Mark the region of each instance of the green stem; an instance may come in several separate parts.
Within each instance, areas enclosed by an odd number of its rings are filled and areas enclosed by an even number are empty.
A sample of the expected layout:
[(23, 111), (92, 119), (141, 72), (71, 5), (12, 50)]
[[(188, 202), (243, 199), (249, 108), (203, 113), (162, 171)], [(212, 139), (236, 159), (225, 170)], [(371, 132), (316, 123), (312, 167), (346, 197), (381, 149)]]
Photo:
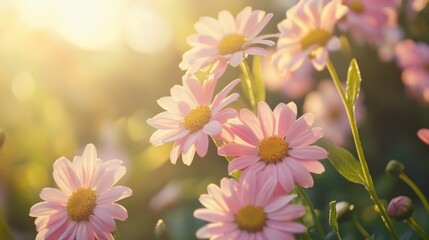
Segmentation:
[(429, 237), (425, 232), (419, 225), (415, 220), (415, 219), (411, 217), (407, 219), (406, 222), (422, 239), (427, 240), (429, 239)]
[(429, 213), (429, 204), (427, 200), (422, 192), (419, 188), (406, 174), (402, 172), (399, 176), (399, 178), (407, 184), (416, 194), (423, 204), (427, 212), (428, 211)]
[(121, 238), (119, 232), (119, 231), (117, 228), (112, 234), (115, 240), (120, 240)]
[(257, 107), (256, 106), (256, 102), (255, 95), (253, 87), (253, 81), (249, 66), (248, 66), (247, 62), (243, 59), (243, 60), (240, 64), (240, 68), (243, 74), (243, 75), (245, 82), (251, 106), (253, 111), (256, 112)]
[(317, 215), (317, 214), (311, 201), (306, 194), (302, 187), (298, 185), (296, 185), (296, 188), (299, 195), (303, 198), (310, 210), (310, 212), (313, 218), (315, 223), (316, 229), (320, 235), (321, 236), (324, 238), (325, 238), (325, 234), (322, 226)]
[(354, 224), (359, 232), (362, 233), (360, 234), (366, 238), (364, 239), (370, 240), (374, 239), (371, 236), (360, 223), (354, 213), (352, 219)]
[(327, 64), (327, 68), (333, 80), (333, 82), (338, 91), (346, 111), (349, 121), (359, 160), (363, 173), (366, 184), (366, 186), (372, 200), (375, 204), (379, 210), (382, 219), (386, 227), (390, 233), (393, 239), (399, 239), (394, 229), (391, 221), (384, 206), (381, 202), (376, 192), (369, 170), (364, 154), (358, 130), (356, 120), (354, 114), (354, 108), (353, 104), (349, 104), (336, 71), (330, 59), (328, 59)]

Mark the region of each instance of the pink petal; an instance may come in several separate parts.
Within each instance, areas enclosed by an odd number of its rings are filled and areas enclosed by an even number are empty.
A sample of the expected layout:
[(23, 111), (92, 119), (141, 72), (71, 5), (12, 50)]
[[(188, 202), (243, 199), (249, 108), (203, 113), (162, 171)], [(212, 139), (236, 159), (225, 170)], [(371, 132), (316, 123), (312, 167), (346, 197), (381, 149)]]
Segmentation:
[(203, 157), (207, 154), (209, 142), (208, 141), (208, 136), (205, 134), (201, 132), (197, 134), (198, 138), (197, 136), (196, 146), (195, 144), (197, 154), (201, 157)]
[(259, 125), (259, 121), (257, 117), (249, 110), (245, 108), (244, 108), (240, 110), (239, 115), (241, 121), (250, 127), (255, 134), (258, 138), (259, 139), (263, 139), (264, 137), (262, 133), (261, 126)]
[(311, 175), (308, 171), (308, 170), (303, 167), (300, 163), (300, 162), (292, 158), (289, 158), (285, 160), (285, 162), (289, 168), (293, 176), (295, 182), (305, 188), (307, 188), (312, 187), (314, 183)]
[(290, 203), (296, 196), (297, 195), (289, 195), (285, 196), (282, 196), (277, 198), (264, 207), (265, 212), (270, 214), (282, 208)]
[(286, 135), (286, 139), (288, 142), (292, 142), (297, 138), (301, 136), (304, 133), (310, 128), (314, 121), (314, 115), (310, 113), (306, 113), (299, 118), (295, 121), (295, 122), (291, 127)]
[(65, 204), (68, 200), (67, 196), (61, 191), (55, 188), (43, 188), (39, 196), (40, 196), (40, 198), (46, 201), (60, 202)]
[(222, 146), (218, 149), (218, 154), (222, 156), (253, 156), (257, 155), (257, 149), (254, 147), (249, 146), (245, 146), (241, 144), (234, 143), (230, 143)]
[(208, 135), (212, 136), (219, 135), (221, 133), (222, 129), (222, 124), (219, 122), (215, 120), (212, 120), (203, 127), (203, 132)]
[(94, 240), (95, 236), (94, 237), (94, 232), (89, 222), (80, 222), (78, 227), (77, 232), (76, 239), (83, 240)]
[(260, 160), (260, 157), (256, 156), (242, 156), (240, 157), (234, 158), (228, 165), (228, 173), (230, 174), (234, 171), (240, 170), (244, 169)]
[(290, 222), (276, 221), (268, 220), (267, 222), (267, 226), (278, 230), (283, 231), (290, 233), (296, 234), (298, 233), (302, 233), (306, 231), (306, 227), (302, 224), (294, 222)]
[(80, 181), (77, 176), (75, 172), (71, 162), (67, 159), (63, 157), (62, 157), (55, 161), (55, 162), (53, 166), (54, 172), (53, 170), (53, 175), (54, 179), (60, 190), (66, 194), (68, 196), (70, 196), (76, 189), (80, 187)]
[(233, 232), (234, 231), (238, 228), (236, 224), (219, 222), (215, 222), (217, 223), (210, 223), (206, 225), (199, 229), (196, 233), (197, 238), (210, 238), (214, 236), (228, 235), (228, 234)]
[(267, 239), (291, 240), (295, 239), (294, 237), (282, 231), (277, 230), (272, 228), (265, 227), (263, 230), (264, 234)]
[(192, 162), (195, 155), (196, 150), (195, 145), (192, 145), (187, 152), (182, 152), (182, 160), (184, 164), (189, 166)]
[(128, 218), (128, 214), (126, 209), (121, 205), (116, 203), (109, 203), (111, 204), (107, 204), (99, 205), (101, 209), (111, 216), (113, 218), (122, 221), (126, 220)]
[(114, 220), (111, 216), (107, 215), (99, 216), (96, 214), (92, 214), (89, 219), (89, 223), (90, 223), (95, 232), (112, 232), (116, 229), (116, 225)]
[(327, 152), (323, 148), (316, 146), (302, 146), (304, 147), (299, 147), (291, 149), (289, 149), (289, 155), (295, 158), (302, 159), (306, 160), (306, 159), (310, 160), (319, 159), (323, 159), (327, 158)]
[(258, 189), (258, 193), (256, 197), (255, 204), (259, 206), (265, 206), (272, 197), (273, 193), (278, 181), (276, 177), (272, 176), (273, 177), (268, 178), (260, 189)]
[(294, 148), (298, 147), (307, 146), (314, 143), (315, 142), (319, 139), (323, 137), (324, 133), (322, 128), (318, 127), (317, 127), (309, 129), (306, 133), (305, 133), (295, 139), (291, 142), (289, 142), (289, 146), (290, 148)]
[(96, 170), (97, 152), (95, 146), (92, 144), (87, 144), (83, 152), (81, 162), (82, 160), (82, 167), (83, 175), (81, 181), (82, 179), (82, 186), (88, 188), (92, 185), (92, 179)]
[(300, 164), (306, 169), (310, 172), (313, 173), (320, 174), (324, 172), (325, 170), (324, 166), (318, 161), (307, 160), (305, 161), (300, 161)]
[(285, 137), (287, 133), (296, 120), (297, 110), (295, 103), (291, 102), (285, 106), (282, 103), (278, 104), (275, 110), (277, 109), (276, 113), (279, 111), (278, 116), (274, 115), (275, 117), (275, 124), (277, 129), (276, 131), (279, 137)]
[(266, 136), (272, 136), (274, 133), (274, 118), (271, 109), (266, 102), (259, 102), (258, 107), (258, 117), (259, 123), (261, 127), (263, 135)]
[(101, 194), (97, 201), (98, 204), (112, 203), (120, 200), (130, 196), (132, 195), (132, 191), (130, 188), (122, 186), (116, 186), (112, 188), (111, 188), (103, 193), (104, 194)]
[(294, 188), (294, 179), (292, 174), (288, 167), (284, 162), (288, 160), (284, 159), (282, 163), (277, 164), (277, 169), (276, 173), (279, 180), (279, 182), (283, 189), (284, 189), (289, 192), (290, 191)]
[(41, 202), (32, 206), (30, 210), (30, 216), (35, 217), (54, 214), (59, 211), (63, 211), (65, 210), (65, 206), (63, 203), (57, 202)]
[(124, 176), (126, 172), (126, 168), (122, 166), (118, 166), (117, 168), (112, 170), (108, 170), (100, 169), (98, 175), (94, 184), (94, 188), (95, 188), (98, 194), (102, 194), (110, 188), (119, 181), (119, 179), (123, 177)]
[(196, 218), (211, 222), (232, 222), (234, 221), (234, 217), (233, 216), (226, 213), (213, 210), (204, 208), (199, 209), (195, 210), (194, 215)]
[(230, 65), (234, 67), (236, 67), (242, 62), (244, 57), (243, 54), (245, 54), (241, 51), (233, 53), (230, 59)]
[(423, 129), (418, 130), (417, 134), (418, 136), (424, 143), (429, 145), (429, 129), (421, 128)]
[(259, 140), (255, 134), (248, 126), (249, 125), (242, 124), (240, 125), (235, 125), (232, 129), (232, 133), (236, 136), (253, 146), (258, 146), (260, 142), (259, 141)]

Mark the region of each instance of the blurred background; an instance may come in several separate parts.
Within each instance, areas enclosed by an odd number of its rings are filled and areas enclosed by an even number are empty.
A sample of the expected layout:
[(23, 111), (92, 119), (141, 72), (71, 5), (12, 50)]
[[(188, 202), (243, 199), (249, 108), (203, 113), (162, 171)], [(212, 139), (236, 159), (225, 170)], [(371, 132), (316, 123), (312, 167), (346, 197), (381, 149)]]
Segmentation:
[[(264, 32), (277, 33), (277, 23), (284, 19), (286, 9), (297, 1), (287, 0), (255, 1), (245, 0), (220, 0), (212, 1), (188, 0), (0, 0), (0, 128), (4, 130), (6, 138), (0, 153), (0, 207), (2, 221), (10, 228), (16, 239), (34, 239), (36, 232), (33, 219), (28, 215), (30, 207), (40, 201), (39, 194), (43, 187), (55, 187), (52, 176), (52, 163), (62, 155), (70, 159), (81, 154), (86, 143), (94, 143), (102, 159), (118, 158), (124, 160), (128, 172), (119, 183), (133, 189), (133, 196), (120, 202), (129, 212), (128, 221), (117, 223), (122, 239), (154, 239), (154, 227), (158, 219), (163, 219), (174, 239), (195, 239), (195, 231), (205, 223), (193, 218), (193, 211), (201, 206), (198, 201), (199, 194), (205, 193), (208, 183), (219, 184), (220, 179), (227, 176), (227, 161), (216, 155), (216, 149), (211, 145), (208, 157), (202, 159), (196, 156), (191, 166), (187, 167), (180, 161), (174, 166), (168, 160), (171, 144), (155, 148), (150, 145), (149, 139), (154, 130), (145, 121), (163, 110), (155, 102), (161, 97), (169, 95), (169, 89), (176, 84), (181, 84), (182, 72), (178, 67), (182, 54), (189, 49), (185, 39), (196, 31), (192, 27), (201, 15), (216, 17), (218, 12), (225, 9), (234, 15), (247, 5), (275, 14)], [(408, 96), (401, 81), (401, 72), (394, 61), (382, 62), (373, 48), (366, 46), (356, 46), (351, 42), (352, 55), (356, 57), (361, 68), (366, 116), (360, 125), (362, 138), (368, 161), (380, 196), (386, 200), (401, 194), (410, 196), (418, 209), (423, 209), (417, 198), (403, 183), (384, 173), (384, 167), (390, 159), (397, 159), (405, 164), (407, 173), (428, 196), (429, 147), (417, 138), (416, 133), (419, 128), (429, 128), (429, 105)], [(384, 230), (380, 220), (374, 212), (364, 189), (345, 180), (331, 167), (328, 161), (322, 161), (327, 170), (324, 174), (315, 177), (315, 186), (307, 191), (316, 208), (321, 209), (321, 216), (327, 230), (328, 205), (331, 200), (352, 202), (365, 228), (383, 239)], [(268, 91), (267, 100), (273, 107), (279, 102), (295, 101), (302, 111), (304, 96), (292, 99), (279, 92)], [(339, 224), (346, 239), (362, 239), (350, 222)], [(349, 58), (338, 54), (332, 57), (344, 80)], [(428, 11), (417, 16), (421, 32), (428, 33)], [(425, 211), (416, 211), (416, 220), (429, 230), (429, 220)], [(402, 223), (395, 222), (397, 229), (410, 239), (416, 236)], [(239, 69), (229, 69), (223, 79), (228, 81), (239, 77)], [(316, 90), (318, 80), (328, 77), (327, 72), (315, 73), (311, 90)], [(419, 40), (429, 42), (427, 35), (421, 33)], [(346, 147), (353, 151), (350, 136)], [(246, 106), (240, 101), (235, 107)]]

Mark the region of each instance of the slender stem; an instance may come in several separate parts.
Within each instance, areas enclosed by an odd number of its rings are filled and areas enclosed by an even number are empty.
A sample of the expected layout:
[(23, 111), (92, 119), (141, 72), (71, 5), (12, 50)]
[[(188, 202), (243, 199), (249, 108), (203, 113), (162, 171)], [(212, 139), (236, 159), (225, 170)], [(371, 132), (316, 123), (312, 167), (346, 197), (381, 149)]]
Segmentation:
[(425, 232), (421, 226), (416, 222), (414, 218), (411, 217), (407, 219), (406, 222), (421, 238), (422, 236), (422, 239), (427, 240), (429, 239), (429, 237)]
[(115, 240), (120, 240), (121, 238), (119, 232), (119, 231), (117, 228), (112, 234)]
[(371, 236), (360, 223), (354, 213), (352, 219), (354, 224), (359, 232), (362, 233), (360, 234), (366, 238), (364, 239), (370, 240), (374, 239)]
[(334, 84), (338, 91), (346, 111), (349, 121), (359, 160), (363, 173), (366, 184), (366, 186), (371, 198), (375, 204), (378, 208), (382, 219), (391, 235), (394, 239), (399, 239), (394, 229), (391, 221), (384, 206), (379, 199), (374, 186), (364, 154), (358, 130), (356, 120), (354, 114), (354, 107), (350, 104), (348, 102), (340, 81), (336, 71), (330, 59), (328, 59), (327, 64), (327, 68), (333, 80)]
[(399, 176), (399, 178), (407, 184), (416, 194), (419, 198), (423, 204), (427, 212), (428, 211), (429, 213), (429, 205), (428, 201), (425, 197), (421, 190), (419, 188), (406, 174), (402, 172)]
[(247, 62), (243, 59), (243, 60), (240, 64), (241, 71), (242, 71), (247, 89), (248, 94), (251, 106), (254, 112), (255, 110), (256, 112), (256, 102), (254, 90), (252, 77), (249, 66), (248, 66)]
[(315, 223), (316, 229), (320, 235), (321, 237), (322, 235), (324, 239), (325, 237), (325, 233), (318, 217), (313, 205), (311, 201), (306, 194), (302, 187), (298, 185), (296, 185), (296, 188), (299, 195), (303, 198), (310, 210), (310, 212), (313, 218)]

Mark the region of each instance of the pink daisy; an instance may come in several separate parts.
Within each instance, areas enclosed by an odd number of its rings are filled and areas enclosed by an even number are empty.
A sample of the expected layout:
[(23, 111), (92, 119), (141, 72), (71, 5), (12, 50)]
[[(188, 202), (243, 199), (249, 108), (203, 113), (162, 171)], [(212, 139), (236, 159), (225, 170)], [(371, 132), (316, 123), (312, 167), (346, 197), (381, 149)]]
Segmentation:
[[(324, 138), (337, 145), (345, 146), (351, 133), (348, 117), (336, 88), (331, 80), (324, 80), (319, 83), (317, 91), (313, 91), (306, 95), (303, 108), (305, 112), (310, 112), (314, 114), (317, 120), (316, 124), (324, 129)], [(362, 92), (361, 92), (355, 104), (355, 114), (358, 124), (364, 120), (365, 110), (363, 103)]]
[(314, 67), (320, 71), (324, 68), (328, 57), (328, 50), (336, 50), (340, 48), (340, 43), (338, 38), (333, 35), (334, 28), (338, 20), (344, 16), (347, 12), (348, 8), (341, 4), (341, 0), (301, 0), (294, 6), (289, 9), (286, 13), (286, 19), (279, 23), (278, 27), (280, 34), (277, 45), (277, 52), (273, 55), (273, 59), (281, 71), (295, 71), (302, 65), (304, 61), (311, 61)]
[(101, 240), (108, 239), (114, 239), (111, 233), (117, 228), (114, 219), (125, 220), (128, 216), (126, 209), (115, 202), (132, 195), (132, 191), (128, 187), (120, 186), (112, 187), (127, 171), (120, 160), (111, 160), (104, 162), (97, 157), (97, 153), (94, 145), (88, 144), (83, 152), (82, 156), (76, 156), (72, 162), (63, 157), (58, 159), (54, 164), (53, 178), (60, 189), (52, 188), (45, 188), (41, 191), (40, 196), (44, 201), (36, 204), (30, 209), (30, 216), (36, 217), (35, 223), (38, 233), (35, 239), (66, 239), (70, 240), (79, 239), (86, 239), (90, 240), (95, 239)]
[(191, 74), (214, 64), (210, 72), (216, 72), (217, 77), (222, 75), (228, 64), (234, 67), (238, 66), (243, 59), (245, 54), (252, 55), (264, 55), (266, 50), (260, 46), (272, 46), (276, 43), (266, 39), (277, 35), (264, 35), (258, 36), (263, 29), (272, 17), (271, 13), (267, 14), (263, 11), (258, 10), (252, 11), (251, 7), (246, 7), (239, 13), (235, 19), (230, 12), (226, 11), (219, 12), (218, 19), (207, 17), (201, 17), (199, 21), (194, 25), (198, 33), (189, 37), (188, 42), (193, 48), (184, 53), (182, 62), (178, 66), (183, 70), (187, 70)]
[(153, 145), (158, 146), (175, 140), (175, 143), (170, 155), (171, 162), (175, 164), (180, 154), (184, 163), (190, 166), (196, 152), (201, 158), (206, 155), (208, 148), (208, 136), (220, 137), (224, 124), (230, 119), (236, 117), (237, 114), (235, 110), (231, 108), (224, 109), (227, 105), (237, 100), (239, 96), (238, 92), (227, 96), (233, 87), (239, 83), (239, 79), (234, 80), (215, 96), (210, 104), (216, 85), (216, 80), (212, 74), (203, 84), (193, 75), (185, 75), (182, 86), (177, 85), (171, 88), (171, 96), (165, 97), (158, 100), (158, 105), (167, 110), (146, 121), (152, 126), (158, 129), (151, 137), (150, 141)]
[(221, 146), (218, 150), (219, 155), (236, 157), (229, 164), (228, 169), (229, 173), (239, 170), (242, 170), (245, 175), (248, 172), (260, 172), (266, 174), (266, 176), (275, 176), (283, 189), (290, 192), (294, 187), (294, 182), (306, 188), (313, 186), (313, 180), (310, 172), (315, 173), (321, 173), (325, 170), (323, 166), (318, 160), (327, 158), (327, 152), (323, 149), (317, 146), (309, 146), (322, 137), (323, 133), (322, 129), (317, 127), (311, 129), (314, 119), (313, 114), (307, 113), (297, 119), (297, 110), (296, 106), (292, 101), (288, 104), (281, 103), (272, 111), (266, 102), (260, 102), (258, 106), (258, 116), (255, 116), (249, 109), (241, 109), (239, 117), (243, 124), (230, 126), (232, 127), (228, 130), (236, 136), (233, 142)]
[(396, 9), (398, 6), (399, 0), (379, 0), (375, 1), (371, 0), (343, 0), (343, 4), (350, 8), (347, 13), (343, 22), (339, 26), (342, 30), (350, 32), (353, 38), (357, 43), (362, 44), (366, 42), (373, 44), (377, 44), (384, 42), (385, 35), (385, 31), (393, 25), (396, 26)]
[(409, 39), (407, 39), (398, 43), (395, 48), (395, 52), (397, 57), (398, 64), (403, 70), (402, 75), (402, 79), (410, 94), (416, 98), (424, 100), (425, 102), (429, 102), (429, 45), (425, 43), (416, 43)]
[(271, 91), (281, 91), (285, 96), (289, 98), (296, 99), (301, 97), (308, 92), (313, 85), (313, 80), (312, 75), (314, 70), (313, 69), (310, 62), (305, 62), (303, 66), (298, 70), (294, 72), (281, 72), (277, 67), (271, 60), (272, 55), (275, 51), (270, 51), (262, 58), (261, 72), (264, 83), (267, 89)]
[(290, 203), (295, 197), (295, 195), (285, 195), (278, 197), (273, 197), (273, 193), (276, 185), (276, 179), (270, 178), (261, 180), (254, 175), (250, 174), (240, 177), (239, 182), (233, 179), (223, 178), (220, 184), (220, 188), (214, 184), (210, 184), (207, 189), (208, 193), (200, 196), (199, 201), (207, 208), (197, 209), (194, 213), (194, 217), (211, 222), (198, 230), (196, 234), (198, 238), (208, 238), (212, 240), (219, 239), (235, 239), (246, 240), (251, 239), (260, 240), (283, 239), (281, 240), (295, 239), (294, 234), (305, 232), (305, 226), (294, 221), (305, 214), (305, 208), (300, 205), (294, 205)]
[(421, 141), (423, 141), (425, 144), (429, 145), (429, 129), (425, 128), (421, 128), (423, 129), (418, 130), (417, 134)]

